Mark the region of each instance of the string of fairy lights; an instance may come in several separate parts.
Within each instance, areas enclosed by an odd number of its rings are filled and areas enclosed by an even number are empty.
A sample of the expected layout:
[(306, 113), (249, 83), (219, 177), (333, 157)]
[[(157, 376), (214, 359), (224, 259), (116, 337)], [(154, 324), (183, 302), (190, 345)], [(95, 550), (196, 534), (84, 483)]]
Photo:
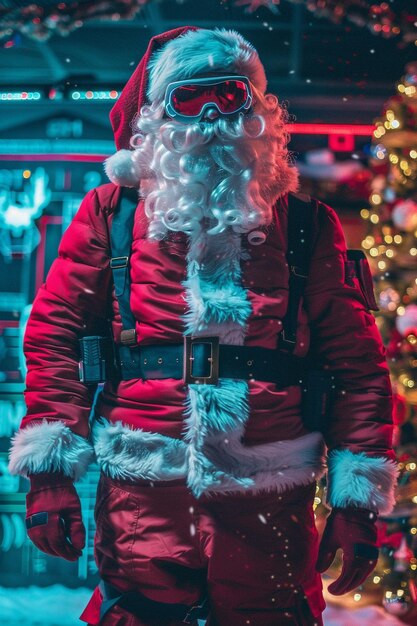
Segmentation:
[[(417, 406), (417, 281), (416, 277), (417, 263), (417, 62), (407, 65), (405, 76), (396, 85), (397, 93), (387, 101), (382, 116), (375, 121), (373, 149), (375, 175), (369, 200), (370, 208), (363, 208), (360, 215), (368, 224), (367, 234), (362, 241), (362, 246), (371, 258), (380, 275), (380, 302), (382, 310), (396, 320), (396, 328), (406, 345), (402, 346), (402, 356), (407, 366), (405, 371), (398, 372), (398, 381), (410, 401)], [(403, 290), (398, 284), (406, 278)]]
[[(63, 1), (40, 0), (33, 2), (4, 2), (0, 8), (0, 39), (5, 40), (5, 47), (10, 46), (15, 33), (20, 33), (37, 40), (44, 41), (56, 34), (64, 36), (92, 20), (109, 20), (115, 22), (122, 20), (132, 20), (146, 5), (159, 0), (94, 0)], [(417, 45), (417, 5), (414, 1), (394, 0), (390, 2), (371, 2), (364, 0), (285, 0), (294, 4), (302, 4), (316, 16), (329, 19), (335, 23), (349, 22), (361, 27), (366, 27), (375, 35), (387, 38), (396, 37), (405, 45), (409, 44)], [(230, 6), (241, 7), (247, 13), (254, 13), (261, 9), (265, 8), (279, 17), (282, 0), (217, 0), (226, 8)], [(192, 0), (175, 0), (179, 4)]]
[(380, 539), (381, 556), (374, 574), (361, 589), (355, 590), (351, 598), (356, 603), (375, 594), (389, 614), (408, 617), (417, 605), (417, 478), (417, 447), (415, 434), (404, 438), (403, 426), (417, 426), (417, 184), (417, 62), (411, 62), (406, 67), (405, 74), (396, 86), (396, 92), (386, 103), (380, 117), (376, 119), (371, 152), (370, 166), (373, 174), (368, 208), (363, 208), (360, 214), (365, 223), (365, 235), (361, 243), (375, 270), (376, 288), (380, 311), (375, 319), (382, 333), (387, 339), (387, 355), (392, 376), (395, 407), (394, 444), (396, 448), (400, 475), (396, 496), (396, 506), (390, 518), (383, 521), (383, 532)]

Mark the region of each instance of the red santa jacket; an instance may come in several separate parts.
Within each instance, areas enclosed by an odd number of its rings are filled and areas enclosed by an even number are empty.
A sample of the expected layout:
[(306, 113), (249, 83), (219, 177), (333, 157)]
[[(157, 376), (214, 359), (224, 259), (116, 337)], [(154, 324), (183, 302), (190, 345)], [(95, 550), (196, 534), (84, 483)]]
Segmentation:
[[(26, 393), (27, 413), (12, 443), (10, 469), (14, 473), (26, 474), (60, 470), (78, 480), (95, 456), (103, 472), (113, 477), (163, 479), (186, 476), (194, 493), (270, 489), (281, 490), (318, 479), (328, 466), (328, 504), (335, 506), (360, 505), (385, 513), (392, 509), (397, 472), (392, 447), (392, 392), (382, 339), (357, 283), (353, 286), (345, 280), (346, 243), (336, 211), (320, 202), (316, 226), (316, 241), (305, 292), (299, 312), (295, 356), (305, 356), (312, 347), (322, 365), (335, 375), (336, 391), (326, 432), (308, 432), (300, 417), (301, 385), (294, 385), (278, 391), (272, 382), (221, 380), (217, 388), (191, 389), (180, 379), (131, 380), (106, 384), (97, 401), (94, 420), (88, 424), (94, 393), (78, 379), (79, 337), (96, 331), (97, 323), (113, 311), (115, 340), (120, 336), (121, 323), (110, 270), (109, 230), (121, 187), (108, 184), (89, 191), (63, 237), (58, 256), (35, 300), (25, 335), (24, 347), (28, 368)], [(238, 235), (243, 250), (235, 279), (195, 283), (187, 270), (187, 236), (180, 233), (157, 243), (146, 238), (147, 223), (141, 201), (136, 209), (130, 265), (131, 301), (139, 344), (180, 343), (186, 330), (196, 330), (204, 317), (206, 331), (218, 328), (222, 342), (275, 348), (288, 302), (288, 277), (286, 228), (288, 203), (286, 194), (275, 204), (273, 221), (264, 244), (252, 247), (245, 236)], [(244, 332), (235, 338), (240, 315)], [(225, 241), (219, 241), (220, 258)]]

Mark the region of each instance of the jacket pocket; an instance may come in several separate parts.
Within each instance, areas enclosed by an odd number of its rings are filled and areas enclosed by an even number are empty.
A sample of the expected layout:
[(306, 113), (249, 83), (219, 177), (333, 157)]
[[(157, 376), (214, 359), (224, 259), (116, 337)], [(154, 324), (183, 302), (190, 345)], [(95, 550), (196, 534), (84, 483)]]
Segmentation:
[(350, 249), (347, 252), (347, 258), (345, 261), (345, 284), (354, 287), (359, 288), (365, 301), (366, 307), (370, 310), (380, 311), (376, 301), (374, 293), (372, 275), (368, 260), (365, 254), (362, 250)]
[(114, 487), (110, 487), (104, 483), (102, 476), (101, 475), (97, 488), (96, 499), (94, 509), (94, 519), (97, 526), (100, 521), (102, 515), (106, 508), (105, 506), (112, 494)]
[(139, 506), (135, 499), (130, 493), (110, 484), (108, 479), (100, 481), (98, 489), (95, 511), (96, 530), (94, 540), (94, 554), (96, 563), (102, 578), (110, 580), (115, 573), (123, 570), (128, 580), (132, 573), (132, 547), (136, 539), (137, 528), (139, 515)]

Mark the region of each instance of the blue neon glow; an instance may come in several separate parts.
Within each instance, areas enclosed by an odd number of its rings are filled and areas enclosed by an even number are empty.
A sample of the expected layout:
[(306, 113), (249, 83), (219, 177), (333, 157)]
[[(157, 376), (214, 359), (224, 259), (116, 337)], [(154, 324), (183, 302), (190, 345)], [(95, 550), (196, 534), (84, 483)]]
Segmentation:
[(27, 92), (0, 92), (0, 100), (7, 101), (26, 101), (41, 100), (41, 93), (36, 91), (34, 92)]
[(49, 203), (51, 195), (51, 191), (48, 187), (48, 183), (49, 179), (44, 168), (38, 167), (32, 175), (19, 198), (20, 202), (13, 201), (11, 191), (4, 188), (0, 193), (0, 227), (10, 230), (16, 238), (20, 236), (24, 230), (30, 228), (35, 219), (40, 216), (45, 206)]
[(74, 100), (116, 100), (120, 95), (119, 91), (115, 90), (100, 90), (96, 91), (90, 90), (85, 91), (75, 91), (71, 92), (70, 97)]

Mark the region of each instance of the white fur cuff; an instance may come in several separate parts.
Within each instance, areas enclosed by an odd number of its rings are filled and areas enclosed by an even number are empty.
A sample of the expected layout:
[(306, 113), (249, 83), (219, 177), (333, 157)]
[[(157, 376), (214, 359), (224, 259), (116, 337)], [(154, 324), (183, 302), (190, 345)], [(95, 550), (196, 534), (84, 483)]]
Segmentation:
[(44, 421), (21, 429), (13, 437), (10, 452), (9, 470), (11, 474), (25, 476), (45, 472), (61, 472), (77, 481), (83, 476), (94, 457), (93, 447), (88, 440), (74, 433), (61, 421)]
[(389, 514), (393, 510), (395, 503), (395, 488), (397, 481), (399, 470), (395, 462), (383, 457), (368, 457), (365, 452), (353, 453), (349, 449), (332, 450), (328, 458), (328, 480), (327, 503), (333, 507), (340, 507), (357, 506), (376, 511), (381, 515)]

